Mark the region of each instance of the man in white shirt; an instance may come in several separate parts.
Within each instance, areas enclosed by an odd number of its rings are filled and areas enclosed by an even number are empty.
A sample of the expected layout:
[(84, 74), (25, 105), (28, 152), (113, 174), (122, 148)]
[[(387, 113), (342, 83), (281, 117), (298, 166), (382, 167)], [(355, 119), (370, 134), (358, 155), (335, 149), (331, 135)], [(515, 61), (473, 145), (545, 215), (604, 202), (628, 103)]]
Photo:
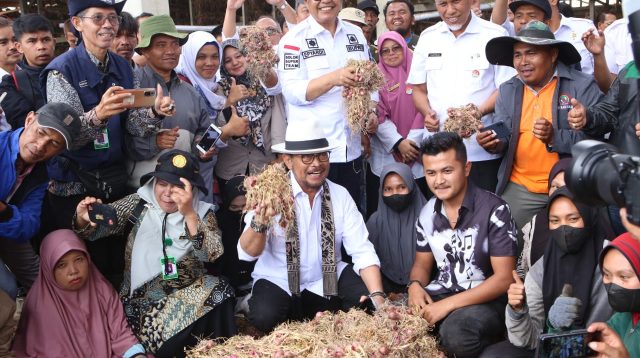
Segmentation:
[[(345, 67), (348, 59), (370, 60), (370, 51), (361, 29), (338, 18), (338, 14), (342, 7), (342, 0), (305, 0), (311, 16), (299, 23), (280, 40), (278, 72), (287, 104), (289, 124), (300, 121), (308, 122), (310, 118), (322, 118), (320, 125), (331, 140), (335, 141), (338, 147), (331, 151), (331, 165), (329, 177), (332, 181), (347, 188), (358, 206), (363, 210), (364, 168), (360, 133), (353, 133), (347, 124), (346, 113), (342, 91), (344, 86), (354, 87), (359, 79), (354, 67)], [(369, 120), (372, 125), (368, 129), (374, 133), (377, 122), (375, 111), (378, 95), (376, 91), (371, 97)]]
[[(347, 309), (358, 305), (361, 296), (368, 295), (375, 305), (384, 303), (384, 296), (379, 267), (380, 263), (373, 246), (369, 240), (365, 223), (346, 189), (326, 179), (329, 172), (329, 152), (336, 146), (333, 141), (328, 140), (317, 122), (312, 120), (305, 122), (297, 121), (289, 124), (284, 143), (272, 146), (272, 150), (283, 154), (284, 162), (290, 170), (289, 175), (294, 203), (295, 218), (285, 230), (279, 224), (279, 216), (269, 207), (259, 204), (245, 216), (245, 229), (238, 242), (238, 258), (244, 261), (257, 261), (253, 273), (254, 284), (249, 302), (249, 321), (259, 329), (267, 332), (280, 323), (289, 319), (311, 319), (317, 311)], [(342, 262), (341, 245), (352, 258), (353, 265)]]
[[(413, 61), (407, 82), (413, 85), (413, 100), (416, 107), (425, 117), (425, 128), (432, 133), (444, 130), (448, 109), (472, 103), (477, 106), (483, 115), (482, 121), (485, 125), (492, 122), (498, 86), (516, 74), (510, 67), (491, 65), (487, 60), (485, 54), (485, 44), (494, 37), (506, 36), (507, 31), (499, 26), (471, 15), (471, 0), (436, 0), (436, 7), (443, 21), (432, 26), (423, 31), (414, 52)], [(472, 166), (470, 180), (485, 190), (494, 191), (497, 183), (497, 174), (500, 163), (500, 155), (489, 153), (477, 144), (474, 134), (464, 140)]]
[(22, 54), (16, 49), (16, 41), (12, 26), (13, 22), (10, 19), (2, 17), (0, 20), (0, 79), (6, 75), (8, 75), (15, 70), (17, 63), (22, 59)]

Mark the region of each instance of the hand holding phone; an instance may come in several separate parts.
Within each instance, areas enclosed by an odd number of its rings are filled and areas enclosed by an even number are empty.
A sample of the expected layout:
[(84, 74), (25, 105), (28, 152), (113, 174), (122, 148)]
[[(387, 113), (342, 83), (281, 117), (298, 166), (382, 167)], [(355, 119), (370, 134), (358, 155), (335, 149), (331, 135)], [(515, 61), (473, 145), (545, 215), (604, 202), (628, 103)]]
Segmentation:
[(116, 210), (110, 205), (97, 203), (94, 203), (88, 206), (88, 214), (91, 222), (100, 225), (111, 227), (115, 226), (118, 222)]
[(220, 139), (220, 136), (222, 132), (220, 128), (213, 124), (211, 124), (206, 131), (203, 136), (197, 144), (196, 146), (199, 151), (204, 154), (208, 152)]
[(493, 131), (496, 135), (496, 139), (500, 139), (508, 137), (511, 134), (509, 129), (503, 121), (498, 121), (496, 122), (486, 126), (481, 129), (480, 128), (480, 132)]
[(551, 334), (542, 334), (539, 338), (538, 346), (536, 350), (536, 358), (575, 358), (596, 356), (596, 353), (589, 346), (590, 342), (595, 340), (595, 334), (588, 331), (585, 329)]
[(126, 89), (118, 90), (114, 91), (114, 95), (126, 93), (130, 94), (130, 96), (124, 99), (122, 103), (129, 108), (133, 108), (154, 107), (155, 102), (156, 98), (156, 89), (152, 88), (142, 88), (138, 89)]

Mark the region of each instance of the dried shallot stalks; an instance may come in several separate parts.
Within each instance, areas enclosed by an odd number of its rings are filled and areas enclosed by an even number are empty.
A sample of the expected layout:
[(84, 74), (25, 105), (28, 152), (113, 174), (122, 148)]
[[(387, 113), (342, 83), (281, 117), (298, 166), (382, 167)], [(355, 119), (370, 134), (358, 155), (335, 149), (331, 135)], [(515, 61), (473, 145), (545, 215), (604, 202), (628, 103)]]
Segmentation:
[(240, 45), (247, 60), (247, 69), (249, 76), (265, 82), (269, 73), (278, 62), (278, 57), (272, 47), (270, 38), (265, 29), (262, 29), (256, 26), (249, 26), (241, 29), (239, 33), (240, 37)]
[(349, 59), (346, 66), (355, 68), (357, 76), (361, 77), (361, 80), (356, 87), (344, 87), (343, 91), (347, 112), (347, 122), (353, 133), (366, 133), (367, 122), (370, 105), (370, 93), (377, 91), (382, 87), (385, 81), (384, 75), (373, 61), (365, 60), (361, 60)]
[(444, 127), (445, 131), (457, 133), (463, 137), (467, 137), (476, 132), (478, 127), (481, 123), (482, 114), (478, 107), (472, 103), (458, 107), (448, 109), (448, 117), (445, 122)]
[(285, 166), (281, 163), (275, 163), (267, 166), (259, 175), (245, 178), (244, 185), (247, 191), (244, 212), (255, 209), (258, 204), (272, 208), (277, 215), (280, 215), (279, 225), (286, 229), (295, 217), (292, 191)]

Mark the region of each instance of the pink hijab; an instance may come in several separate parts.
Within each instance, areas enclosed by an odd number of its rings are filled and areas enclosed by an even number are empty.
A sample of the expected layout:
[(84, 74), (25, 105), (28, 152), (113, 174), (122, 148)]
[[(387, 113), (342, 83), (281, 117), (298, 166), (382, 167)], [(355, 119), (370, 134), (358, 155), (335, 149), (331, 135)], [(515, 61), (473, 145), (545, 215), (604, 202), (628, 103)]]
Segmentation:
[[(401, 35), (394, 31), (388, 31), (380, 36), (378, 40), (378, 53), (380, 54), (378, 66), (385, 76), (386, 82), (382, 89), (379, 90), (380, 100), (378, 107), (379, 122), (383, 123), (387, 117), (394, 123), (399, 133), (402, 137), (406, 138), (411, 129), (420, 129), (424, 127), (424, 119), (421, 113), (417, 111), (412, 99), (412, 86), (406, 84), (412, 61), (413, 53), (409, 50), (405, 40)], [(404, 55), (404, 61), (397, 67), (390, 67), (385, 65), (380, 51), (385, 40), (391, 40), (397, 43), (402, 47)]]
[[(116, 292), (89, 259), (89, 255), (83, 242), (70, 230), (57, 230), (46, 236), (41, 247), (41, 263), (39, 275), (29, 292), (26, 298), (13, 348), (19, 357), (122, 357), (125, 352), (138, 342), (126, 322), (122, 305)], [(54, 268), (58, 261), (71, 250), (83, 251), (89, 261), (89, 274), (85, 285), (78, 291), (66, 291), (59, 287), (54, 278)]]

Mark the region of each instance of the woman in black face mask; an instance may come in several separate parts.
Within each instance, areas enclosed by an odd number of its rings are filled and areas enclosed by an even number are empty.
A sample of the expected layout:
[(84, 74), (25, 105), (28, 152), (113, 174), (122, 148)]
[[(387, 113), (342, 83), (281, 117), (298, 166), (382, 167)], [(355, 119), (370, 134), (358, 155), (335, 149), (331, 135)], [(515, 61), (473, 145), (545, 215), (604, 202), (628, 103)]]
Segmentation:
[(640, 242), (632, 237), (628, 232), (621, 235), (609, 244), (603, 251), (600, 257), (600, 263), (602, 270), (603, 282), (608, 295), (609, 302), (616, 313), (611, 317), (607, 323), (594, 323), (587, 329), (591, 332), (600, 332), (600, 339), (590, 344), (591, 348), (599, 353), (599, 357), (640, 357)]
[(369, 239), (373, 244), (380, 261), (384, 288), (385, 292), (405, 292), (415, 255), (416, 234), (415, 229), (415, 222), (422, 208), (426, 204), (426, 200), (415, 184), (411, 169), (408, 165), (401, 163), (391, 163), (382, 168), (381, 177), (380, 192), (377, 211), (370, 217), (367, 223), (367, 228), (369, 232)]
[(246, 190), (243, 184), (245, 176), (235, 176), (226, 182), (223, 191), (223, 200), (221, 209), (216, 213), (218, 224), (222, 233), (222, 241), (224, 248), (224, 254), (214, 263), (219, 273), (228, 278), (231, 284), (236, 290), (236, 297), (240, 297), (249, 292), (250, 292), (251, 275), (255, 262), (251, 263), (238, 260), (237, 245), (240, 236), (244, 228), (244, 223), (242, 219), (242, 213), (246, 200)]
[(572, 193), (565, 187), (560, 187), (550, 196), (547, 213), (549, 221), (549, 239), (543, 257), (532, 266), (524, 282), (513, 272), (515, 282), (509, 288), (505, 321), (508, 333), (509, 342), (502, 342), (488, 348), (481, 357), (533, 357), (540, 333), (551, 333), (586, 327), (590, 323), (608, 319), (612, 314), (602, 282), (602, 278), (598, 264), (598, 258), (607, 238), (607, 231), (601, 224), (599, 208), (591, 208), (574, 201)]

